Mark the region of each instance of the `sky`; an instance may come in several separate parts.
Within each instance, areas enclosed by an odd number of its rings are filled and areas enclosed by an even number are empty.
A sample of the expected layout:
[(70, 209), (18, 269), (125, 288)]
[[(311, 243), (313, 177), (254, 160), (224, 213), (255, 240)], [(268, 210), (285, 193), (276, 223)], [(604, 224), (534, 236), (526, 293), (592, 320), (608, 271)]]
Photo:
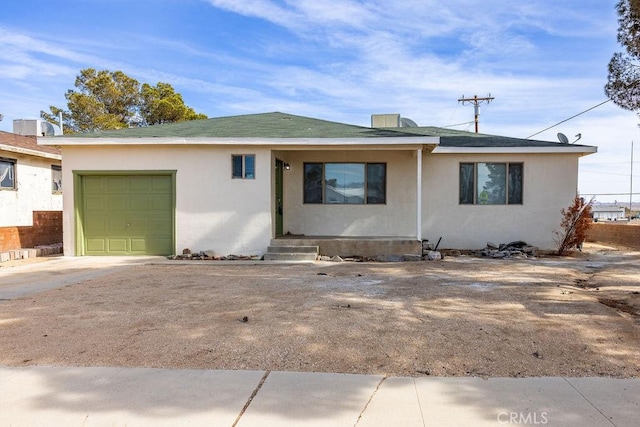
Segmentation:
[(614, 0), (539, 0), (532, 2), (505, 0), (114, 0), (59, 0), (52, 2), (29, 0), (6, 0), (0, 15), (0, 115), (0, 130), (11, 132), (13, 119), (35, 119), (52, 105), (66, 109), (65, 93), (74, 87), (75, 78), (82, 69), (121, 71), (142, 83), (170, 83), (189, 106), (211, 118), (276, 111), (370, 127), (372, 114), (398, 113), (422, 126), (440, 126), (473, 132), (473, 106), (457, 102), (463, 96), (495, 97), (490, 103), (481, 104), (479, 132), (512, 137), (556, 141), (560, 131), (572, 142), (581, 134), (580, 144), (598, 146), (598, 153), (581, 158), (578, 191), (587, 198), (596, 193), (596, 202), (614, 202), (629, 206), (631, 187), (631, 151), (634, 144), (633, 201), (640, 204), (640, 117), (607, 101), (603, 88), (607, 80), (607, 66), (612, 54), (623, 50), (616, 40), (618, 23)]

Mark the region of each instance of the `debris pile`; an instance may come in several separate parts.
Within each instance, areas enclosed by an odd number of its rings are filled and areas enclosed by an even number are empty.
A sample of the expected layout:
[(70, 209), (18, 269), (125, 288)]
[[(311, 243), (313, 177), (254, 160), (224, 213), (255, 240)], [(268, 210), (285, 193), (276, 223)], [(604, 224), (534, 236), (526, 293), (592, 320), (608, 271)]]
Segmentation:
[(527, 258), (536, 256), (537, 247), (529, 245), (523, 241), (516, 241), (506, 244), (503, 243), (499, 245), (491, 242), (488, 242), (485, 248), (480, 251), (477, 255), (494, 258)]
[(217, 255), (211, 250), (193, 253), (190, 249), (184, 248), (181, 255), (172, 255), (167, 257), (168, 259), (173, 260), (206, 260), (225, 261), (223, 260), (232, 261), (236, 261), (261, 260), (263, 257), (256, 255), (234, 255), (234, 254), (223, 256)]

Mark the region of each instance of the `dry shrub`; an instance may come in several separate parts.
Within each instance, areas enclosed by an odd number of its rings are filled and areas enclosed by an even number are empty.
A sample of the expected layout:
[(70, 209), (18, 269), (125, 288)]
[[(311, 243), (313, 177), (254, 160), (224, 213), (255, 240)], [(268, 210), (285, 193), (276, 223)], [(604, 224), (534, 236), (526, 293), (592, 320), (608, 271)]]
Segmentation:
[(580, 197), (576, 195), (571, 206), (566, 209), (562, 209), (561, 212), (563, 219), (561, 223), (562, 231), (556, 232), (557, 236), (558, 248), (557, 254), (562, 255), (570, 253), (576, 248), (581, 249), (583, 243), (586, 239), (587, 233), (592, 224), (591, 209), (594, 199), (592, 197), (589, 202), (585, 202), (584, 198)]

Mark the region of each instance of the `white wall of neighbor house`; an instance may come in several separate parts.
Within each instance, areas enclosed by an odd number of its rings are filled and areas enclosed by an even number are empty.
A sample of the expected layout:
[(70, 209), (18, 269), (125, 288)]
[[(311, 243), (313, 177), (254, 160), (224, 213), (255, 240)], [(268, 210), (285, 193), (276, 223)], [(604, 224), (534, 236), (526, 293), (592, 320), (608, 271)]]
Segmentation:
[[(415, 238), (417, 217), (416, 204), (416, 150), (337, 150), (331, 151), (289, 151), (275, 155), (290, 164), (290, 170), (284, 171), (284, 220), (283, 231), (307, 236), (388, 237), (400, 237)], [(386, 185), (386, 204), (303, 204), (303, 163), (324, 163), (386, 163), (387, 180)]]
[[(269, 149), (248, 147), (217, 147), (208, 145), (154, 146), (135, 146), (114, 145), (110, 146), (63, 146), (64, 168), (63, 172), (64, 212), (64, 254), (75, 255), (75, 243), (73, 170), (102, 171), (176, 170), (176, 209), (175, 220), (176, 252), (181, 253), (186, 247), (195, 252), (211, 250), (221, 255), (262, 255), (266, 250), (271, 240), (271, 153)], [(254, 154), (256, 162), (255, 169), (255, 179), (232, 179), (231, 155)]]
[[(556, 247), (554, 231), (559, 230), (562, 218), (560, 211), (572, 203), (577, 191), (578, 154), (429, 154), (424, 156), (423, 190), (423, 238), (433, 242), (442, 237), (440, 248), (459, 249), (483, 249), (489, 241), (499, 244), (521, 240), (545, 250), (550, 250)], [(459, 203), (459, 163), (473, 163), (478, 162), (523, 163), (523, 205), (463, 205)]]
[(51, 165), (61, 165), (60, 159), (52, 159), (1, 151), (0, 157), (16, 160), (15, 169), (16, 189), (0, 189), (0, 227), (13, 226), (33, 226), (33, 211), (62, 211), (62, 194), (53, 194), (52, 187), (52, 174)]

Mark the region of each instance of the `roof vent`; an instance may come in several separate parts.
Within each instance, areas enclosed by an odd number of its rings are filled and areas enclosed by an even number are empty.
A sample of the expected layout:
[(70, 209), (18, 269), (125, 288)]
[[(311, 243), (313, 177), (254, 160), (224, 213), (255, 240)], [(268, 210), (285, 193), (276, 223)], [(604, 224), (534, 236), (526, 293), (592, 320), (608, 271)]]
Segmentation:
[(400, 114), (372, 114), (371, 117), (371, 128), (382, 128), (389, 127), (391, 128), (396, 127), (400, 127)]
[(13, 133), (25, 136), (53, 136), (62, 135), (62, 132), (59, 126), (51, 124), (51, 123), (37, 119), (31, 119), (27, 120), (21, 119), (13, 120)]
[(371, 128), (387, 128), (410, 127), (418, 127), (418, 125), (412, 120), (408, 118), (401, 118), (400, 114), (372, 114), (371, 117)]

